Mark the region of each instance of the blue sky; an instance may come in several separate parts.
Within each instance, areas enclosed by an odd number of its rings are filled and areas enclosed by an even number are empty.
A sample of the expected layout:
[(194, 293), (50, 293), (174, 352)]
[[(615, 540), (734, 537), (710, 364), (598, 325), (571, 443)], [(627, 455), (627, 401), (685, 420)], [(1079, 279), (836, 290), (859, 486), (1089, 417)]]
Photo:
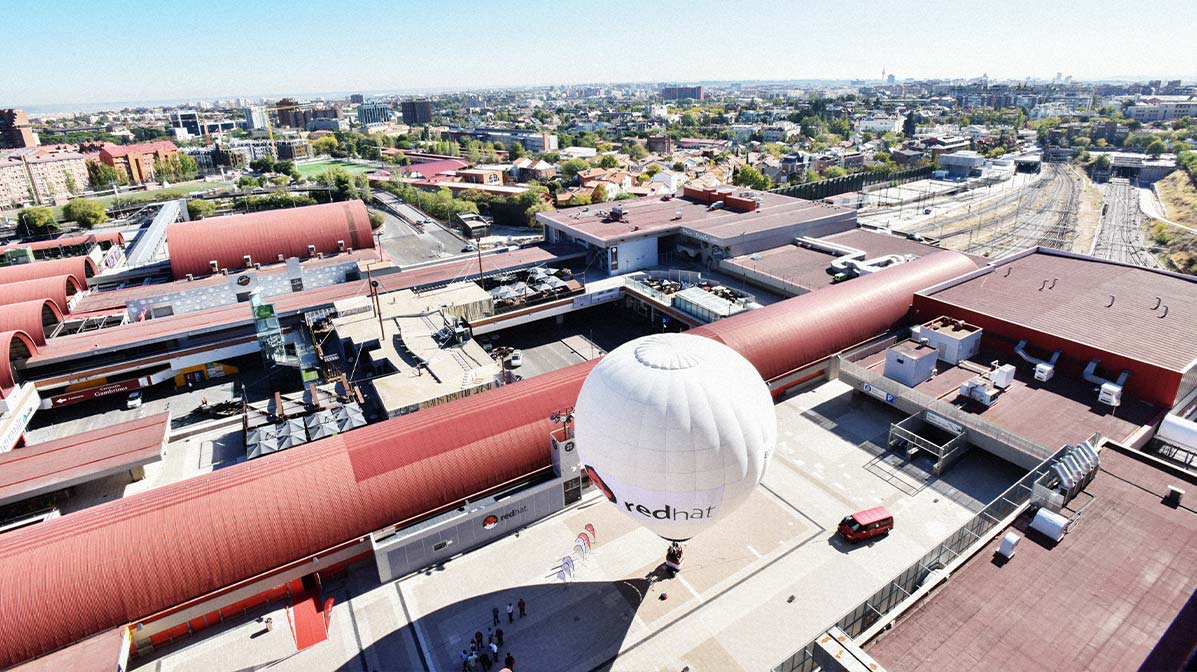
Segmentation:
[(140, 0), (25, 2), (5, 0), (0, 10), (8, 62), (0, 72), (0, 107), (343, 91), (402, 91), (434, 87), (465, 88), (551, 83), (757, 79), (838, 79), (878, 77), (884, 68), (900, 77), (1053, 77), (1058, 70), (1079, 78), (1147, 77), (1197, 79), (1197, 50), (1190, 38), (1197, 19), (1197, 0), (1160, 0), (1150, 3), (1103, 0), (1044, 0), (877, 2), (870, 0), (776, 0), (769, 2), (648, 1), (471, 2), (255, 0), (226, 1)]

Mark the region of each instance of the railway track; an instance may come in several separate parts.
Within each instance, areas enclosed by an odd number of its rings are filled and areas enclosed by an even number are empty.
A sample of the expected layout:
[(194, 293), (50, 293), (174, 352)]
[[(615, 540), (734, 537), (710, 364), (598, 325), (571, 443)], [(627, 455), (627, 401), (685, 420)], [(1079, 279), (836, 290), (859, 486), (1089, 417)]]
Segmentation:
[[(991, 220), (982, 227), (957, 231), (943, 238), (970, 235), (970, 242), (964, 246), (966, 251), (998, 257), (1033, 246), (1041, 246), (1067, 250), (1071, 249), (1076, 233), (1076, 221), (1080, 195), (1079, 179), (1071, 167), (1045, 163), (1044, 170), (1050, 171), (1048, 178), (1032, 185), (1020, 193), (1014, 213)], [(976, 237), (987, 233), (988, 237), (973, 241)]]
[(1094, 248), (1095, 256), (1119, 262), (1157, 269), (1164, 268), (1145, 240), (1137, 190), (1124, 179), (1114, 179), (1107, 186), (1100, 229)]

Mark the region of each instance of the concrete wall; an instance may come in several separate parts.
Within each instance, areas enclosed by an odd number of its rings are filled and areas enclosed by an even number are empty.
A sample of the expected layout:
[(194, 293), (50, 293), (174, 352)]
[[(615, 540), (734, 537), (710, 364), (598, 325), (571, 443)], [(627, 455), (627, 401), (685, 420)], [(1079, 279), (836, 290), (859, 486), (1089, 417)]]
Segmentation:
[[(451, 557), (508, 535), (525, 526), (563, 509), (565, 505), (563, 479), (555, 478), (549, 482), (537, 485), (495, 502), (470, 504), (465, 512), (442, 522), (408, 532), (400, 531), (393, 536), (373, 538), (373, 548), (381, 583), (385, 583), (446, 560)], [(493, 515), (497, 519), (492, 526), (487, 527), (487, 518)]]
[(653, 266), (658, 263), (658, 240), (654, 236), (635, 240), (624, 241), (611, 246), (618, 248), (618, 268), (611, 271), (615, 274), (622, 274)]

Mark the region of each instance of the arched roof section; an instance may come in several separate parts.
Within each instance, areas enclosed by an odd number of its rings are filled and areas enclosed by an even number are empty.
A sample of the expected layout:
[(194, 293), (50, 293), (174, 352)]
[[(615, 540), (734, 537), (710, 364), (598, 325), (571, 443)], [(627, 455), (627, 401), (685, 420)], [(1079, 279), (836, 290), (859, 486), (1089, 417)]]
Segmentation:
[[(3, 668), (67, 645), (104, 630), (125, 625), (399, 522), (411, 520), (552, 466), (547, 436), (555, 427), (549, 414), (573, 406), (585, 377), (599, 360), (593, 360), (203, 475), (113, 501), (0, 536), (0, 660)], [(976, 268), (971, 260), (955, 252), (941, 252), (878, 273), (722, 320), (695, 332), (722, 341), (744, 354), (767, 379), (829, 355), (892, 327), (905, 318), (915, 292)], [(139, 577), (136, 591), (123, 581), (95, 581), (95, 577)], [(833, 337), (818, 333), (828, 329), (842, 333)]]
[(82, 290), (83, 286), (74, 275), (60, 275), (14, 282), (5, 283), (0, 291), (0, 305), (9, 305), (22, 302), (41, 299), (49, 299), (55, 302), (61, 314), (70, 313), (68, 306), (70, 297)]
[(189, 274), (200, 276), (212, 273), (210, 261), (216, 261), (220, 269), (245, 269), (244, 256), (249, 255), (252, 263), (277, 263), (280, 257), (309, 258), (309, 244), (319, 254), (375, 247), (367, 210), (362, 200), (349, 201), (238, 215), (233, 215), (169, 224), (167, 238), (173, 275), (178, 280)]
[(711, 337), (732, 347), (752, 362), (766, 382), (882, 333), (906, 317), (912, 306), (914, 293), (944, 281), (977, 270), (977, 264), (965, 254), (945, 249), (886, 271), (831, 286), (761, 309), (742, 312), (733, 317), (694, 329), (690, 333)]
[(98, 271), (97, 264), (89, 256), (76, 256), (0, 267), (0, 284), (49, 277), (65, 275), (72, 275), (83, 283), (88, 278), (93, 277)]
[(37, 353), (37, 346), (31, 337), (23, 331), (5, 331), (0, 333), (0, 398), (4, 398), (16, 384), (16, 379), (13, 364), (18, 361)]
[(64, 318), (61, 311), (53, 300), (45, 298), (4, 305), (0, 306), (0, 332), (15, 331), (21, 331), (29, 335), (38, 346), (46, 344), (46, 334)]

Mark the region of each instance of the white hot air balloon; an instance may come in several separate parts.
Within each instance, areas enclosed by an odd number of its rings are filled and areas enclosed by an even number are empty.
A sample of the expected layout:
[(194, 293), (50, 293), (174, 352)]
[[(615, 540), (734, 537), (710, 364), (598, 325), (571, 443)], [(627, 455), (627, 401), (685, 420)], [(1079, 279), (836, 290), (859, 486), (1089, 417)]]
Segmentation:
[(620, 511), (664, 539), (678, 541), (689, 539), (741, 505), (762, 479), (776, 442), (776, 417), (770, 393), (756, 369), (736, 351), (714, 340), (687, 334), (658, 334), (634, 340), (612, 351), (587, 375), (574, 409), (574, 432), (578, 453), (592, 481)]

